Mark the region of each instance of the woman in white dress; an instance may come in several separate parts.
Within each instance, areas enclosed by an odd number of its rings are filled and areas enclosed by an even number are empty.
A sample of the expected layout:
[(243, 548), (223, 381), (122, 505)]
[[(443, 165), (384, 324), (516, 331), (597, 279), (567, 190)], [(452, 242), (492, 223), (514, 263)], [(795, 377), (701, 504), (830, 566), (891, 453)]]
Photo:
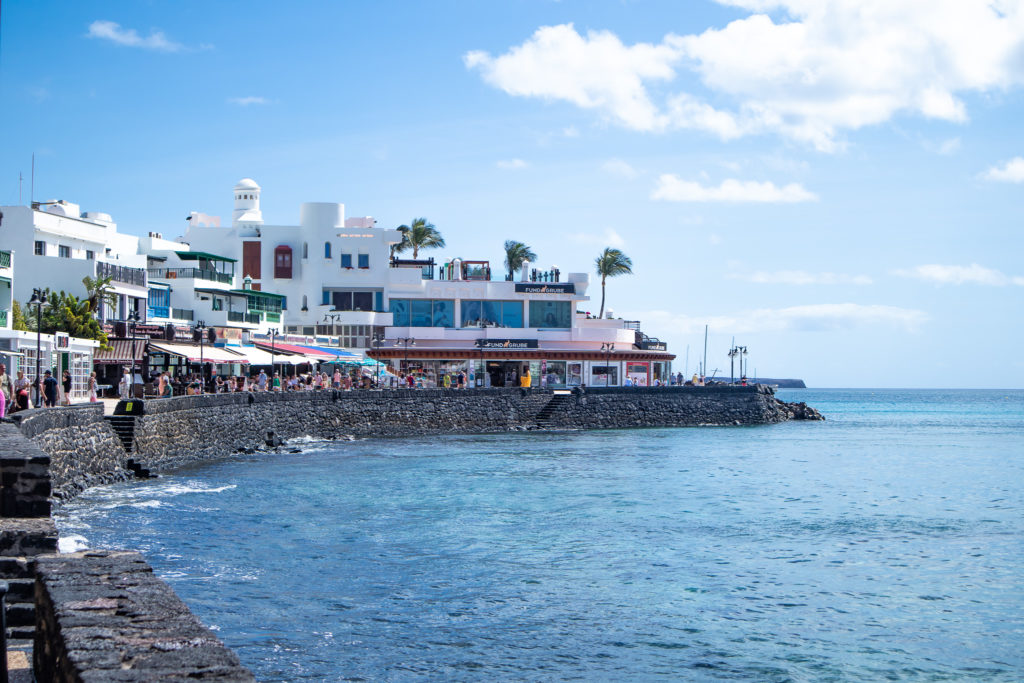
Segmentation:
[(98, 399), (97, 396), (98, 385), (96, 373), (92, 372), (90, 375), (88, 382), (88, 394), (90, 402), (97, 402)]

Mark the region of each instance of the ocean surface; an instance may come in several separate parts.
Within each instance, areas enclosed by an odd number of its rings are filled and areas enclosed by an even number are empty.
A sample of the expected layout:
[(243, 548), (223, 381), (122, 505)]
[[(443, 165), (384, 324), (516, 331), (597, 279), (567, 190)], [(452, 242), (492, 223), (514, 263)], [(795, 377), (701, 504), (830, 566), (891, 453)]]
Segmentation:
[(1024, 681), (1024, 391), (779, 390), (783, 400), (808, 402), (828, 416), (826, 422), (753, 427), (621, 430), (299, 443), (302, 453), (245, 455), (190, 468), (157, 479), (93, 489), (55, 514), (66, 546), (136, 549), (261, 680), (471, 680)]

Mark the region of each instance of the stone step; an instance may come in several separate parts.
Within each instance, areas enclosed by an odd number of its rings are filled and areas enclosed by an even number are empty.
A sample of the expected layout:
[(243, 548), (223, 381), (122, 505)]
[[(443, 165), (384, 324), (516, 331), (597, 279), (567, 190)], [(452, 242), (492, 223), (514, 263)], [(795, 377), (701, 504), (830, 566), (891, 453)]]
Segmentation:
[(6, 609), (6, 619), (8, 627), (33, 627), (35, 623), (35, 609), (33, 603), (9, 603)]

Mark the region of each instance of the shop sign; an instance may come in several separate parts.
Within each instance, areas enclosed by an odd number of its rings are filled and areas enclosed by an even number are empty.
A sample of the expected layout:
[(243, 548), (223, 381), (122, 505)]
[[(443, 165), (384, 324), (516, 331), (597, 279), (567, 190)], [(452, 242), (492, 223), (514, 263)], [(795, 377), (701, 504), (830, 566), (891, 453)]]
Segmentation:
[(644, 341), (640, 343), (641, 350), (662, 351), (667, 351), (667, 346), (666, 342), (656, 341)]
[(576, 294), (575, 283), (515, 283), (515, 293), (540, 294)]
[(217, 342), (221, 343), (225, 341), (240, 344), (242, 340), (242, 330), (238, 328), (218, 327), (211, 328), (216, 334)]
[(534, 339), (479, 339), (476, 342), (477, 347), (481, 349), (529, 349), (538, 348), (538, 341)]
[(56, 332), (55, 335), (55, 350), (70, 350), (70, 341), (68, 333)]
[(136, 337), (147, 337), (160, 339), (164, 339), (166, 335), (166, 328), (162, 325), (157, 325), (141, 324), (135, 326)]

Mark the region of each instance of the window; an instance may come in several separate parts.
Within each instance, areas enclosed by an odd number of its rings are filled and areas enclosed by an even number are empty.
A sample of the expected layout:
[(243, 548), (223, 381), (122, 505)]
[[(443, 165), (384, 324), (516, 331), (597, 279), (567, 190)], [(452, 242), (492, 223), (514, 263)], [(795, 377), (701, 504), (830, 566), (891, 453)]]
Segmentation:
[(45, 241), (34, 241), (34, 255), (45, 255)]
[(303, 295), (302, 298), (302, 306), (301, 310), (306, 311), (308, 310), (308, 302), (307, 295)]
[(212, 311), (219, 311), (223, 310), (223, 299), (216, 297), (214, 297), (212, 303)]
[(523, 303), (519, 301), (485, 301), (463, 300), (461, 306), (461, 327), (512, 327), (519, 328), (523, 327)]
[(95, 255), (94, 251), (90, 250), (86, 250), (86, 259), (90, 260), (94, 260), (95, 259)]
[(303, 251), (302, 258), (304, 259), (308, 259), (308, 242), (304, 242), (303, 245)]
[(369, 269), (369, 254), (358, 254), (358, 267), (361, 269)]
[(529, 301), (529, 328), (571, 328), (571, 302), (563, 301)]
[(281, 309), (283, 310), (287, 310), (287, 297), (283, 297), (281, 300)]
[(324, 256), (327, 260), (331, 258), (331, 246), (329, 242), (325, 242), (324, 249)]
[(352, 268), (352, 255), (343, 253), (340, 256), (340, 264), (342, 268)]
[(71, 258), (71, 247), (64, 245), (59, 245), (58, 249), (59, 251), (59, 257), (64, 258)]
[(331, 300), (334, 310), (341, 311), (373, 311), (374, 292), (364, 291), (333, 291), (331, 294)]
[(280, 245), (275, 248), (275, 269), (274, 278), (291, 279), (292, 275), (292, 252), (291, 248), (285, 245)]
[(389, 302), (391, 311), (393, 315), (393, 325), (398, 326), (427, 327), (454, 327), (454, 300), (400, 299), (391, 299)]
[(328, 290), (323, 290), (322, 297), (322, 305), (331, 305), (331, 292), (327, 291)]

